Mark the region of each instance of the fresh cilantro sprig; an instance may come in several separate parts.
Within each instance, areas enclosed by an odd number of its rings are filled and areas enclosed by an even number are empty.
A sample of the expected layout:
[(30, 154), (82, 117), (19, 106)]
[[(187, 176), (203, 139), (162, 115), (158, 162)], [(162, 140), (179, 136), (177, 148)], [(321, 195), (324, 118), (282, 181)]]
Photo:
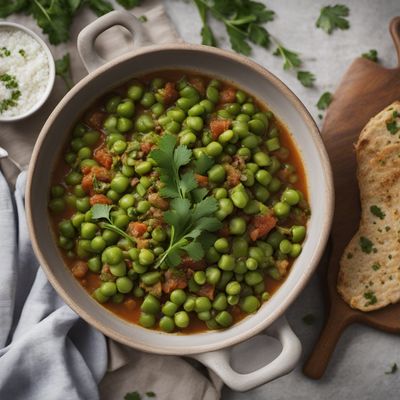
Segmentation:
[(308, 88), (313, 86), (316, 79), (314, 74), (308, 71), (298, 71), (297, 74), (297, 78), (302, 84), (304, 86)]
[(378, 62), (378, 54), (377, 50), (373, 49), (372, 49), (365, 53), (362, 53), (361, 57), (362, 57), (376, 63)]
[(71, 74), (70, 65), (70, 57), (69, 53), (66, 53), (61, 59), (55, 60), (55, 65), (56, 75), (62, 78), (64, 82), (67, 89), (68, 90), (70, 90), (73, 86), (73, 82)]
[[(182, 251), (195, 261), (201, 260), (214, 239), (210, 234), (221, 227), (221, 223), (213, 214), (218, 208), (218, 202), (212, 197), (206, 197), (208, 191), (204, 188), (198, 188), (193, 169), (182, 173), (181, 169), (191, 163), (192, 151), (184, 145), (177, 145), (177, 138), (173, 135), (166, 134), (159, 141), (158, 148), (152, 151), (149, 155), (157, 164), (160, 171), (160, 179), (164, 185), (160, 190), (160, 195), (167, 198), (173, 198), (170, 202), (170, 209), (164, 213), (163, 218), (165, 222), (169, 224), (171, 230), (169, 246), (160, 257), (155, 267), (159, 267), (164, 261), (172, 267), (180, 264)], [(195, 169), (204, 171), (210, 167), (211, 163), (206, 157), (194, 163)]]
[(333, 99), (333, 97), (331, 93), (329, 92), (324, 92), (319, 99), (317, 103), (317, 108), (320, 110), (326, 110), (329, 106)]
[(336, 29), (345, 30), (349, 28), (349, 21), (345, 18), (349, 16), (350, 9), (346, 5), (338, 4), (336, 5), (323, 7), (320, 12), (320, 15), (316, 22), (316, 27), (323, 29), (326, 33), (330, 34)]
[(102, 204), (96, 204), (91, 207), (92, 220), (100, 220), (102, 219), (108, 221), (102, 223), (102, 227), (112, 231), (129, 240), (130, 242), (135, 243), (134, 238), (129, 235), (124, 231), (115, 225), (114, 224), (111, 218), (110, 213), (113, 207), (112, 205)]

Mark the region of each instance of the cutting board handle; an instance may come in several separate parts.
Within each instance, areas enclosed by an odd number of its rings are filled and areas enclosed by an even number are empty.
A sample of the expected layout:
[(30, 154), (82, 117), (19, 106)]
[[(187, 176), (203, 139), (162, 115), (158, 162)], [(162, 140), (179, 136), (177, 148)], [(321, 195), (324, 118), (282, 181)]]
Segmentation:
[(320, 379), (324, 373), (326, 369), (337, 342), (343, 331), (350, 322), (345, 318), (343, 318), (340, 308), (333, 306), (331, 309), (324, 327), (320, 335), (320, 337), (303, 369), (303, 373), (310, 378), (315, 379)]
[(400, 16), (399, 16), (392, 19), (390, 25), (390, 32), (393, 39), (396, 50), (398, 57), (398, 62), (400, 67)]

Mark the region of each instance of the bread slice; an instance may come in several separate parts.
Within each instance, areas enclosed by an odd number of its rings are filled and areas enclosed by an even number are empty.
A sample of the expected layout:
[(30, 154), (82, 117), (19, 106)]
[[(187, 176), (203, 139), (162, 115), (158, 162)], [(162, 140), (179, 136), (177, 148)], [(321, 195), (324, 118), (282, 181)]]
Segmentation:
[(337, 287), (338, 292), (351, 307), (364, 311), (370, 311), (378, 309), (400, 300), (400, 100), (389, 106), (369, 121), (362, 131), (355, 146), (358, 166), (357, 175), (359, 185), (362, 214), (359, 229), (347, 246), (341, 258)]

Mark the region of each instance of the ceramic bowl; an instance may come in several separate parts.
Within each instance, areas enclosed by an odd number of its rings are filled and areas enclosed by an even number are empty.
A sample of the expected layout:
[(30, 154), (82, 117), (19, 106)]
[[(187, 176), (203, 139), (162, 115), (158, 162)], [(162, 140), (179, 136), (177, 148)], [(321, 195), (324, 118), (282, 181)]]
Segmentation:
[(47, 84), (45, 90), (40, 98), (35, 105), (25, 112), (19, 115), (8, 117), (0, 115), (0, 122), (10, 122), (19, 121), (31, 115), (41, 108), (49, 96), (53, 88), (55, 79), (55, 65), (54, 60), (49, 48), (43, 40), (35, 33), (29, 29), (22, 25), (16, 23), (0, 21), (0, 29), (7, 28), (11, 30), (19, 30), (24, 32), (31, 36), (36, 42), (38, 42), (43, 49), (46, 55), (48, 61), (49, 69), (49, 75)]
[[(29, 171), (26, 200), (28, 224), (35, 252), (51, 283), (63, 299), (84, 319), (108, 336), (126, 345), (148, 352), (163, 354), (188, 355), (199, 360), (213, 370), (231, 387), (237, 390), (246, 390), (275, 378), (291, 370), (299, 359), (301, 350), (300, 342), (291, 330), (283, 316), (286, 310), (302, 290), (314, 271), (322, 254), (329, 234), (333, 209), (333, 190), (331, 168), (317, 128), (312, 118), (297, 97), (275, 76), (251, 60), (234, 53), (200, 45), (178, 44), (157, 45), (140, 47), (143, 42), (141, 26), (131, 14), (120, 12), (113, 12), (97, 20), (81, 32), (78, 41), (78, 48), (83, 61), (90, 73), (73, 88), (57, 106), (43, 127), (34, 150)], [(113, 88), (133, 77), (157, 70), (175, 68), (192, 70), (233, 82), (266, 104), (287, 125), (300, 152), (306, 171), (310, 203), (312, 212), (308, 225), (308, 232), (302, 252), (294, 264), (286, 280), (269, 301), (264, 304), (258, 312), (247, 317), (227, 330), (205, 332), (188, 335), (164, 333), (146, 329), (127, 322), (112, 314), (90, 297), (65, 266), (51, 229), (47, 207), (48, 193), (52, 174), (71, 129), (81, 113), (98, 98)], [(230, 365), (231, 347), (267, 330), (267, 334), (274, 336), (281, 342), (282, 351), (272, 362), (246, 374), (235, 372)], [(105, 64), (93, 50), (94, 39), (102, 32), (113, 25), (123, 25), (133, 33), (137, 49)]]

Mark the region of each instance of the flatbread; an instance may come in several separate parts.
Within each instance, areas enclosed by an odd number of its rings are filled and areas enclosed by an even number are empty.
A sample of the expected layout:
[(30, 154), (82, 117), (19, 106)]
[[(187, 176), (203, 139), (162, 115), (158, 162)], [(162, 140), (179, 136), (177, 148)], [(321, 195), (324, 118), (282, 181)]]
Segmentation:
[(338, 292), (351, 307), (364, 311), (370, 311), (378, 309), (400, 300), (400, 101), (397, 101), (371, 119), (362, 131), (355, 147), (358, 166), (357, 175), (360, 191), (360, 198), (362, 211), (359, 229), (347, 246), (341, 258), (337, 287)]

